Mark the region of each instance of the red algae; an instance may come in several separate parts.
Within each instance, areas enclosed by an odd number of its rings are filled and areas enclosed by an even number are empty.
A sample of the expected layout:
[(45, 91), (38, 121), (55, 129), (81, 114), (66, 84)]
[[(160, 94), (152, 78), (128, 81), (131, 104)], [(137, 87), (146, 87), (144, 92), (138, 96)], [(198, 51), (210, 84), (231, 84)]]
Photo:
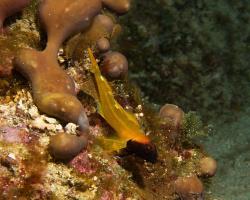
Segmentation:
[(0, 127), (0, 132), (4, 133), (0, 135), (0, 140), (1, 140), (8, 143), (29, 143), (31, 139), (29, 136), (29, 134), (26, 130), (21, 128), (5, 127)]
[[(34, 133), (29, 134), (29, 142), (24, 144), (27, 149), (30, 156), (26, 158), (18, 157), (14, 154), (10, 154), (6, 157), (1, 157), (1, 165), (5, 166), (8, 170), (12, 171), (15, 178), (10, 180), (7, 175), (7, 177), (0, 177), (1, 181), (0, 181), (2, 193), (2, 198), (7, 199), (12, 199), (16, 197), (25, 197), (29, 196), (31, 197), (34, 195), (40, 194), (40, 199), (44, 199), (48, 194), (41, 188), (36, 187), (43, 184), (43, 175), (46, 169), (46, 154), (39, 145), (38, 138)], [(13, 171), (11, 170), (17, 168), (18, 171)], [(18, 172), (19, 177), (15, 177), (17, 174)]]
[(96, 172), (97, 168), (97, 162), (90, 158), (86, 150), (78, 155), (72, 160), (70, 162), (70, 166), (71, 166), (77, 171), (81, 173), (87, 174), (90, 175)]

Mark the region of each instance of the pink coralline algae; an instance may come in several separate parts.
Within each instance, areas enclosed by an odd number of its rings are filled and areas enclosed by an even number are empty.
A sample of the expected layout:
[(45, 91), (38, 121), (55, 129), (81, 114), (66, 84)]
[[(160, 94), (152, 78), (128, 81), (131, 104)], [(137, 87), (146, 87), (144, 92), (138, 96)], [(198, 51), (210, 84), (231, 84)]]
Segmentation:
[(5, 141), (3, 142), (14, 143), (28, 143), (31, 139), (29, 135), (26, 130), (18, 128), (6, 127), (0, 127), (0, 132), (4, 133), (0, 135), (0, 140)]
[(78, 155), (72, 160), (70, 162), (70, 166), (71, 166), (79, 172), (82, 173), (90, 175), (91, 174), (95, 173), (97, 169), (97, 163), (89, 157), (89, 156), (86, 150)]
[(108, 191), (104, 191), (101, 197), (100, 196), (100, 200), (113, 200), (113, 196), (115, 196), (111, 193), (113, 192)]

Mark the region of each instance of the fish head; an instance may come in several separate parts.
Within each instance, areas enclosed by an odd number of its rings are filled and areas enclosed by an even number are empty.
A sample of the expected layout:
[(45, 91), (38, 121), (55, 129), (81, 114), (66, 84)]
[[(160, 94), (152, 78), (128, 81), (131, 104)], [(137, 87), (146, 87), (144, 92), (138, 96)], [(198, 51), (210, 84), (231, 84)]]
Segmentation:
[(126, 148), (129, 153), (132, 153), (150, 162), (155, 163), (157, 160), (158, 155), (157, 152), (156, 146), (151, 142), (143, 143), (133, 140), (129, 140), (127, 143), (127, 147)]

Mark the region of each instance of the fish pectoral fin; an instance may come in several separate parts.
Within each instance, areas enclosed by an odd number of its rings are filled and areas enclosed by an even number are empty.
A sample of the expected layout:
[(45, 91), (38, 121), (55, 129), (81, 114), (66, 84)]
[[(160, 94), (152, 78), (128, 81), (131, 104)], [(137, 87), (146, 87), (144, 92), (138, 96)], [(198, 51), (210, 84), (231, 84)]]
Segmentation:
[(109, 138), (103, 137), (100, 137), (96, 138), (99, 145), (103, 148), (108, 151), (118, 151), (125, 148), (127, 144), (127, 141), (119, 138)]
[(91, 78), (89, 78), (87, 79), (80, 84), (80, 88), (83, 92), (87, 94), (93, 98), (97, 101), (99, 100), (98, 92), (93, 79)]

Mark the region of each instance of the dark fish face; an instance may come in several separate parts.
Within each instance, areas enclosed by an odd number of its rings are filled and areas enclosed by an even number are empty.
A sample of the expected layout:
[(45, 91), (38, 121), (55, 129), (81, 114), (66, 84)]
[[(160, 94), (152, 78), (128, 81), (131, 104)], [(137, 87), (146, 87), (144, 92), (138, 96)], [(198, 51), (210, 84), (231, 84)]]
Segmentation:
[(157, 151), (156, 146), (152, 143), (145, 144), (134, 141), (133, 140), (129, 140), (127, 143), (127, 147), (126, 148), (129, 153), (133, 153), (138, 156), (146, 160), (147, 161), (154, 163), (157, 161)]

